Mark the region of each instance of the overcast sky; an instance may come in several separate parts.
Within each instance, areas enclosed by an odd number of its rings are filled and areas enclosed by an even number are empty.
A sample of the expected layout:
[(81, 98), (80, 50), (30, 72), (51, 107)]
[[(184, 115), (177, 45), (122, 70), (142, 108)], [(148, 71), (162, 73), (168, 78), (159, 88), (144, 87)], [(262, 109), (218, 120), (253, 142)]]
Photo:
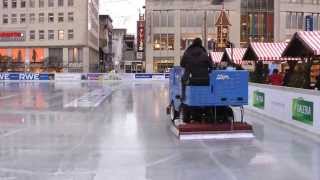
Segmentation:
[(129, 33), (134, 34), (136, 34), (136, 21), (138, 20), (139, 14), (139, 9), (143, 12), (143, 7), (145, 3), (145, 0), (100, 0), (100, 14), (106, 14), (110, 15), (113, 20), (113, 24), (114, 28), (127, 28)]

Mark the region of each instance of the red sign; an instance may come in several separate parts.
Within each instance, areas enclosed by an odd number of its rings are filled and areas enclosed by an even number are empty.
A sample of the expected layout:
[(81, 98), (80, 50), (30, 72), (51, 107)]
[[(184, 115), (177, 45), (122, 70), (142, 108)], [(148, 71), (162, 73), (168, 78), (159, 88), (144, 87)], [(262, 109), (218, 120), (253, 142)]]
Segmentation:
[(145, 44), (144, 46), (145, 30), (145, 21), (138, 21), (137, 24), (137, 44), (138, 52), (144, 52)]
[(7, 37), (5, 38), (11, 37), (15, 37), (13, 38), (19, 37), (23, 37), (24, 36), (23, 33), (19, 32), (0, 32), (0, 37)]
[(25, 39), (25, 33), (23, 32), (0, 32), (0, 41), (24, 41)]

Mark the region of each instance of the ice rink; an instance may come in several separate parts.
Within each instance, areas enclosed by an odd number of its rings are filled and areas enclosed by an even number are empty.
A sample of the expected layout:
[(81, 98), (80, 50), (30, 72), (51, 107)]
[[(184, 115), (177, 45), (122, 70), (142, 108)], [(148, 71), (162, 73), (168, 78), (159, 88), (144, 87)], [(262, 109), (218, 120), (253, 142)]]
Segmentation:
[(312, 138), (307, 137), (301, 132), (291, 130), (276, 122), (252, 113), (247, 113), (245, 118), (253, 124), (256, 138), (248, 140), (217, 140), (195, 141), (179, 141), (169, 129), (170, 121), (164, 110), (168, 104), (168, 85), (164, 82), (145, 82), (103, 82), (74, 83), (58, 82), (54, 83), (22, 82), (0, 82), (0, 180), (320, 180), (320, 143)]

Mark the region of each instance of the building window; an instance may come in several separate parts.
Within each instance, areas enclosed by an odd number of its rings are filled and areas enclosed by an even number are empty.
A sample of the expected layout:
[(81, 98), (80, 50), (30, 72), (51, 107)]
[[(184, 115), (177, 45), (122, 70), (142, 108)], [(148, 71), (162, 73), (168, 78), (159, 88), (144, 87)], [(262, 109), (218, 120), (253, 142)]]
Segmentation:
[(68, 6), (73, 6), (74, 4), (74, 0), (68, 0)]
[(3, 0), (3, 8), (8, 8), (8, 0)]
[(20, 2), (21, 8), (25, 8), (26, 6), (26, 0), (21, 0), (21, 4)]
[(316, 13), (317, 14), (313, 14), (313, 30), (320, 30), (320, 14)]
[(313, 4), (320, 4), (320, 0), (313, 0)]
[(35, 40), (35, 32), (36, 31), (32, 30), (28, 33), (31, 33), (29, 34), (30, 40)]
[(304, 13), (300, 12), (287, 12), (286, 17), (286, 28), (289, 29), (301, 29), (302, 31), (304, 24)]
[(64, 0), (58, 0), (58, 6), (60, 7), (64, 6)]
[(3, 24), (8, 24), (9, 20), (9, 19), (8, 15), (4, 14), (3, 17), (3, 21), (2, 19)]
[(45, 34), (44, 30), (39, 30), (39, 40), (44, 40), (45, 38)]
[(241, 0), (241, 6), (240, 29), (240, 37), (241, 45), (245, 45), (249, 42), (274, 42), (274, 0)]
[(12, 24), (16, 24), (17, 22), (17, 15), (16, 14), (12, 14), (11, 17), (11, 22)]
[(174, 46), (175, 38), (174, 34), (154, 34), (154, 38), (153, 49), (156, 50), (174, 50)]
[(26, 23), (26, 15), (24, 14), (20, 14), (20, 24), (22, 24)]
[(289, 4), (290, 3), (303, 4), (304, 2), (304, 0), (289, 0)]
[(63, 22), (64, 20), (64, 13), (58, 13), (58, 22)]
[(44, 61), (44, 48), (30, 48), (29, 54), (29, 58), (31, 63), (39, 63)]
[(30, 8), (34, 8), (35, 6), (35, 0), (29, 0)]
[(68, 15), (68, 20), (69, 22), (73, 22), (74, 20), (74, 13), (73, 12), (69, 12)]
[(39, 0), (39, 8), (43, 8), (44, 6), (44, 0)]
[(44, 18), (45, 20), (44, 16), (44, 13), (39, 13), (39, 23), (44, 23)]
[(58, 30), (58, 39), (60, 40), (64, 40), (64, 30)]
[(49, 23), (53, 23), (54, 21), (54, 13), (48, 13), (48, 21)]
[(35, 23), (35, 15), (36, 14), (32, 13), (28, 16), (30, 16), (29, 19), (31, 20), (29, 20), (31, 24)]
[(83, 62), (83, 57), (82, 48), (68, 48), (68, 62), (71, 63), (79, 63)]
[(49, 61), (51, 62), (62, 63), (63, 61), (63, 48), (49, 48)]
[(70, 29), (68, 31), (68, 39), (70, 40), (74, 39), (74, 30)]
[(54, 40), (54, 30), (48, 30), (48, 40)]
[(12, 0), (12, 8), (17, 8), (17, 0)]
[(53, 7), (54, 5), (54, 0), (48, 0), (48, 7)]

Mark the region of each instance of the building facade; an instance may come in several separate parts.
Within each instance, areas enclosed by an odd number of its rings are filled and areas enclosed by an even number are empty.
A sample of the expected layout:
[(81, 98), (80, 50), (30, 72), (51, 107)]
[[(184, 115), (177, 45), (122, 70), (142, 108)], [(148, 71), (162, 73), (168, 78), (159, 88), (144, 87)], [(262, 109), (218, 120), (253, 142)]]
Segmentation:
[(113, 57), (112, 50), (112, 32), (113, 28), (112, 21), (111, 17), (108, 15), (100, 15), (99, 18), (99, 23), (100, 28), (99, 37), (99, 71), (102, 72), (108, 72), (114, 69)]
[(215, 26), (216, 21), (222, 9), (224, 8), (230, 20), (229, 37), (230, 41), (237, 47), (246, 47), (249, 42), (263, 42), (286, 41), (298, 30), (305, 30), (307, 26), (310, 30), (320, 30), (320, 18), (319, 14), (320, 4), (320, 0), (240, 0), (226, 1), (221, 4), (214, 4), (212, 0), (191, 0), (187, 2), (182, 0), (146, 0), (146, 68), (147, 72), (166, 72), (174, 65), (178, 65), (181, 57), (194, 38), (199, 37), (207, 40), (204, 44), (210, 52), (214, 50), (217, 38), (217, 29)]
[(123, 56), (125, 47), (124, 38), (125, 34), (126, 36), (127, 30), (125, 29), (113, 29), (112, 38), (112, 50), (114, 65), (115, 66), (114, 69), (119, 72), (124, 68), (120, 66), (123, 65)]
[(0, 0), (0, 43), (1, 65), (3, 71), (48, 72), (95, 72), (98, 70), (99, 50), (99, 15), (98, 17), (99, 4), (98, 0)]

